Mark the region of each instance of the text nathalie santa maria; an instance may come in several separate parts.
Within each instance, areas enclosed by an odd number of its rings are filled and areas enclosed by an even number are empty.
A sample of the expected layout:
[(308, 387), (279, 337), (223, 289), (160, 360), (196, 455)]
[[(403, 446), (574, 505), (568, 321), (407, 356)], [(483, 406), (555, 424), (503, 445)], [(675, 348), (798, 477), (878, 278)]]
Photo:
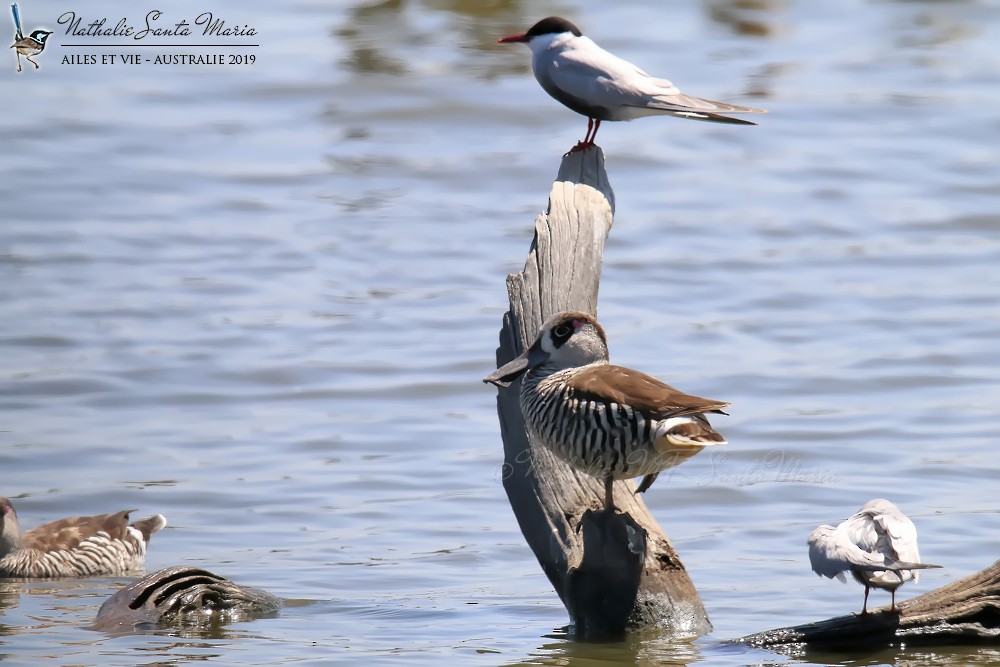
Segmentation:
[(172, 24), (167, 20), (160, 21), (164, 14), (158, 10), (152, 10), (146, 14), (143, 26), (131, 25), (124, 16), (114, 26), (109, 26), (107, 18), (101, 18), (85, 24), (84, 19), (72, 11), (63, 13), (57, 20), (59, 24), (67, 26), (65, 34), (80, 37), (130, 37), (136, 40), (140, 40), (150, 37), (189, 37), (196, 33), (204, 36), (227, 37), (238, 37), (257, 36), (257, 31), (252, 26), (245, 24), (227, 24), (224, 19), (216, 17), (210, 12), (202, 12), (192, 22), (182, 19)]

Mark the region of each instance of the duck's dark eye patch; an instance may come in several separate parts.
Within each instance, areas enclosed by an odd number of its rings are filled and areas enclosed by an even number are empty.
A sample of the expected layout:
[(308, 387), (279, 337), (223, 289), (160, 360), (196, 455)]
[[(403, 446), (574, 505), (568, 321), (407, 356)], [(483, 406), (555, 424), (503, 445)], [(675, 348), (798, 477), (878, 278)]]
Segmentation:
[(558, 346), (565, 342), (574, 332), (572, 327), (566, 324), (560, 324), (554, 327), (552, 332), (553, 342)]

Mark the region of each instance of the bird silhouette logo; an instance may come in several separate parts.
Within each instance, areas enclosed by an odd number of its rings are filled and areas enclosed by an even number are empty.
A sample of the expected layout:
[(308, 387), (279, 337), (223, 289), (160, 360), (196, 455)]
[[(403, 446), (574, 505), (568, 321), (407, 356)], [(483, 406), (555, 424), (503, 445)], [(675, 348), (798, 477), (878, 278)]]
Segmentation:
[(15, 42), (10, 48), (14, 49), (17, 59), (17, 72), (22, 71), (21, 60), (21, 55), (34, 65), (35, 69), (39, 69), (39, 64), (31, 58), (40, 54), (44, 51), (47, 38), (54, 32), (44, 29), (36, 29), (27, 37), (23, 34), (18, 7), (16, 3), (12, 3), (11, 8), (15, 26)]

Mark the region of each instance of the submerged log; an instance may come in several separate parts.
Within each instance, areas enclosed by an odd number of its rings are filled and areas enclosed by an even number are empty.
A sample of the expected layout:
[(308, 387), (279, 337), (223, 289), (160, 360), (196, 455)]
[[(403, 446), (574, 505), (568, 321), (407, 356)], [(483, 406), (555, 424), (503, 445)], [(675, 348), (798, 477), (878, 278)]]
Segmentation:
[[(498, 393), (498, 409), (505, 456), (503, 485), (525, 538), (569, 612), (579, 637), (592, 638), (617, 635), (629, 624), (635, 627), (662, 627), (679, 636), (698, 636), (712, 629), (700, 597), (666, 534), (649, 512), (631, 480), (615, 482), (614, 498), (621, 515), (607, 516), (601, 510), (604, 486), (595, 479), (572, 468), (543, 447), (532, 445), (528, 440), (519, 402), (520, 380)], [(532, 342), (545, 318), (567, 309), (596, 314), (604, 244), (613, 222), (614, 198), (599, 147), (565, 155), (550, 194), (548, 211), (535, 220), (535, 237), (522, 273), (507, 276), (510, 310), (505, 314), (497, 354), (498, 367), (510, 361)]]
[(811, 649), (840, 650), (897, 645), (936, 645), (960, 643), (1000, 643), (1000, 559), (988, 568), (924, 594), (897, 604), (897, 612), (890, 612), (888, 606), (881, 607), (865, 615), (854, 614), (801, 625), (770, 630), (737, 639), (732, 642), (767, 648), (807, 646)]

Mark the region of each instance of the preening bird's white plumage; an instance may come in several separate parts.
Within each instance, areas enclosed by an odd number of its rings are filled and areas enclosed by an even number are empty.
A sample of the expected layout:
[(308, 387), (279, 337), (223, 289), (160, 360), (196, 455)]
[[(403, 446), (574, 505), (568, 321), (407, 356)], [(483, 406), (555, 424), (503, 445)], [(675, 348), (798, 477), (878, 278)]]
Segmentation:
[(910, 580), (919, 581), (919, 569), (934, 568), (941, 566), (921, 563), (915, 525), (893, 503), (884, 499), (874, 499), (865, 504), (858, 512), (837, 526), (821, 525), (808, 536), (809, 556), (812, 569), (819, 575), (846, 581), (845, 573), (849, 573), (866, 588), (866, 598), (871, 587), (893, 591), (893, 608), (895, 589)]
[[(844, 573), (856, 569), (863, 569), (870, 577), (886, 573), (871, 569), (880, 566), (893, 566), (898, 563), (919, 564), (920, 559), (915, 525), (893, 503), (884, 499), (875, 499), (867, 503), (855, 514), (837, 526), (821, 525), (812, 532), (808, 538), (810, 562), (814, 571), (823, 576), (845, 580)], [(900, 584), (911, 579), (919, 581), (919, 573), (915, 570), (902, 570), (891, 574), (887, 582), (896, 581)]]

